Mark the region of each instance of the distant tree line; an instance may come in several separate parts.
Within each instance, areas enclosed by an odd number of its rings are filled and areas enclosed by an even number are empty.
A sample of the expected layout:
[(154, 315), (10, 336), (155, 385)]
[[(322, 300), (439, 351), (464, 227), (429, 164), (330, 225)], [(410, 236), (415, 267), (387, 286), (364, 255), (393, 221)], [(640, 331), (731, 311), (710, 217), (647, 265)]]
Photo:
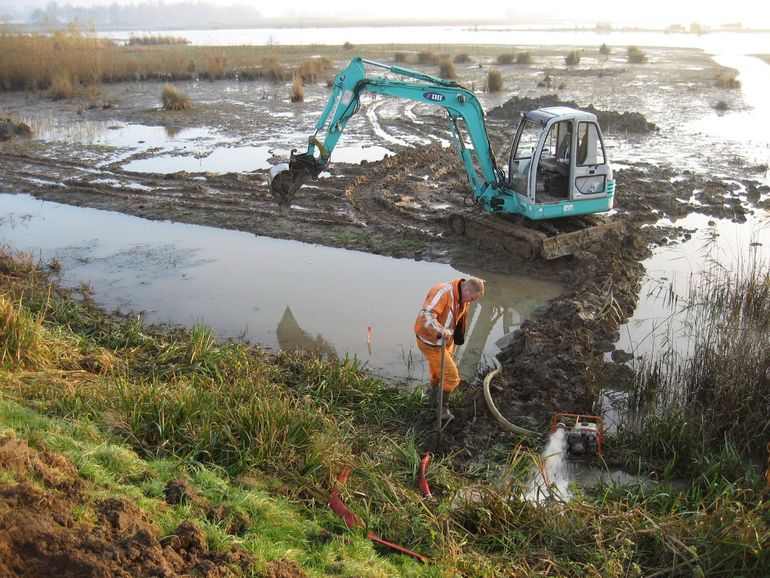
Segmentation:
[(198, 1), (167, 3), (159, 0), (152, 2), (139, 2), (134, 4), (122, 5), (116, 2), (106, 5), (84, 7), (50, 2), (43, 8), (34, 9), (27, 18), (27, 24), (37, 26), (61, 26), (73, 23), (83, 26), (93, 26), (97, 28), (179, 28), (202, 25), (216, 24), (220, 25), (237, 24), (242, 25), (261, 20), (261, 13), (251, 6), (243, 5), (224, 7)]

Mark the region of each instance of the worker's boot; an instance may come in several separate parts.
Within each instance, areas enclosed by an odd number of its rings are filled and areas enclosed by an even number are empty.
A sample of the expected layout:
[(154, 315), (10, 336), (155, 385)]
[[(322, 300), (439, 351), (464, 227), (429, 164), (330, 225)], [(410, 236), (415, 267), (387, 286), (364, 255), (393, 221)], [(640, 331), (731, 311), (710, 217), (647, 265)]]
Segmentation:
[(454, 416), (449, 410), (449, 400), (452, 392), (448, 392), (444, 391), (443, 394), (443, 399), (441, 419), (447, 421), (453, 420)]
[[(447, 421), (453, 419), (454, 417), (451, 413), (448, 408), (448, 404), (450, 392), (443, 391), (443, 401), (442, 408), (441, 419)], [(435, 410), (437, 406), (438, 402), (438, 386), (430, 386), (430, 407)]]

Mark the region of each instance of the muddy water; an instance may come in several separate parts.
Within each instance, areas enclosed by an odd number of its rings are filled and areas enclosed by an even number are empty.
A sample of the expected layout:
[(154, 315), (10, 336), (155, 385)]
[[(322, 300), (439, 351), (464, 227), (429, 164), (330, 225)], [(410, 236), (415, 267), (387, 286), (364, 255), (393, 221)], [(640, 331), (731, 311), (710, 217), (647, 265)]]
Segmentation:
[(410, 330), (417, 311), (430, 285), (464, 275), (484, 276), (489, 285), (484, 299), (473, 306), (466, 344), (456, 354), (464, 375), (471, 378), (479, 363), (488, 363), (508, 334), (561, 290), (558, 284), (517, 276), (502, 276), (480, 271), (459, 271), (447, 265), (384, 257), (296, 242), (257, 237), (246, 233), (178, 223), (151, 221), (117, 213), (40, 201), (29, 196), (1, 194), (0, 199), (0, 243), (31, 253), (45, 264), (56, 258), (62, 264), (64, 285), (90, 284), (96, 301), (111, 311), (142, 312), (148, 322), (170, 322), (188, 327), (199, 322), (210, 326), (223, 338), (240, 337), (273, 348), (303, 348), (338, 357), (355, 356), (376, 373), (385, 377), (419, 382), (425, 380), (425, 367)]

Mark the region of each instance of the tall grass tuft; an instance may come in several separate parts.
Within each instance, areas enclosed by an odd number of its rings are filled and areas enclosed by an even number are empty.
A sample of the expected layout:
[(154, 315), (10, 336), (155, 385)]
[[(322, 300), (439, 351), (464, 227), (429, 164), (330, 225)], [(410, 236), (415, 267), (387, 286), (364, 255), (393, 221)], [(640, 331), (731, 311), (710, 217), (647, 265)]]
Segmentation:
[(565, 64), (568, 66), (575, 66), (579, 64), (581, 59), (581, 50), (574, 50), (567, 53), (565, 57)]
[(183, 92), (170, 84), (166, 84), (163, 89), (161, 97), (162, 104), (164, 109), (170, 111), (183, 111), (189, 109), (191, 105), (189, 97)]
[(291, 102), (303, 102), (305, 96), (304, 87), (301, 74), (299, 73), (294, 73), (292, 80), (292, 84), (290, 94), (290, 98)]
[(36, 368), (44, 365), (47, 351), (44, 330), (41, 316), (34, 315), (22, 302), (16, 303), (4, 294), (0, 294), (0, 365), (4, 365), (27, 368)]
[(533, 54), (529, 51), (524, 51), (516, 54), (516, 61), (515, 61), (517, 65), (527, 65), (533, 63)]
[(502, 72), (498, 69), (494, 68), (490, 68), (488, 72), (487, 85), (489, 92), (500, 92), (503, 88), (503, 77)]
[(457, 78), (457, 74), (455, 65), (452, 60), (447, 57), (442, 57), (440, 61), (439, 68), (439, 77), (446, 79), (453, 80)]

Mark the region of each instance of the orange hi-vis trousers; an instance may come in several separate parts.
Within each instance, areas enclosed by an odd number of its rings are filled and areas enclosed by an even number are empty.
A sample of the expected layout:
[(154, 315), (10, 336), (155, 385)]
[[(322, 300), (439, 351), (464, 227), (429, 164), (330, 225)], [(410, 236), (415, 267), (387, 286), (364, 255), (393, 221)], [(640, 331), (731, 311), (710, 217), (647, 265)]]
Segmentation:
[[(441, 378), (441, 364), (442, 348), (428, 345), (424, 343), (419, 339), (416, 339), (416, 343), (427, 360), (429, 365), (430, 381), (432, 386), (439, 386)], [(443, 392), (451, 393), (460, 383), (460, 377), (458, 369), (452, 357), (454, 349), (454, 343), (450, 342), (445, 349)]]

